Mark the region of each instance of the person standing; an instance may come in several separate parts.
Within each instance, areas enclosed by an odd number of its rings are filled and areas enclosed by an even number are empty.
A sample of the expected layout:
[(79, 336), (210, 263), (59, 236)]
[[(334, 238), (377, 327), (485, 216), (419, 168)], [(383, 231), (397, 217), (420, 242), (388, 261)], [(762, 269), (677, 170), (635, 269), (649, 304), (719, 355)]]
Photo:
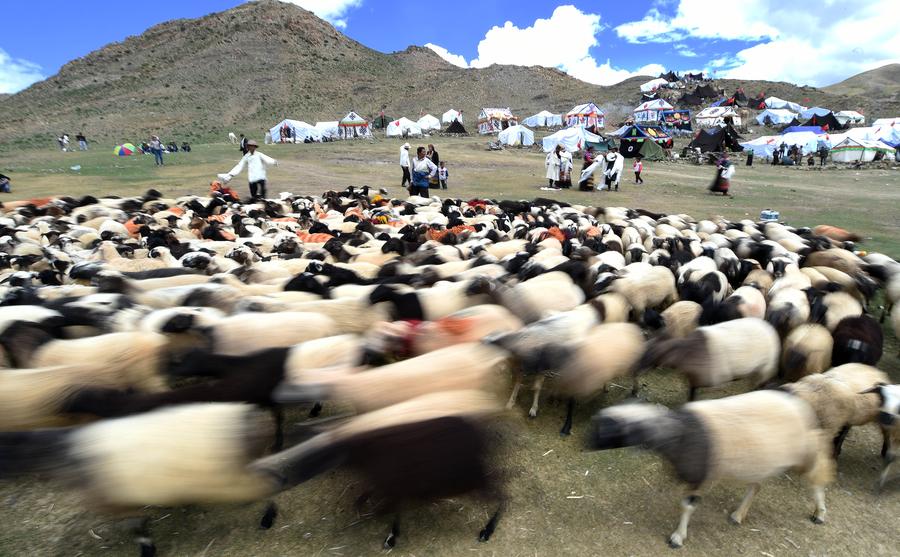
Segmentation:
[(432, 160), (426, 157), (426, 148), (421, 146), (417, 148), (416, 157), (412, 164), (411, 172), (412, 176), (410, 191), (410, 195), (417, 195), (428, 198), (429, 194), (428, 190), (430, 178), (436, 176), (438, 169), (432, 161)]
[(84, 151), (88, 150), (88, 146), (86, 138), (83, 132), (79, 132), (76, 136), (76, 140), (78, 141), (79, 146), (79, 150)]
[(818, 150), (818, 154), (820, 162), (820, 166), (824, 166), (826, 160), (829, 152), (828, 148), (824, 145), (821, 145)]
[(253, 140), (246, 140), (247, 153), (241, 159), (238, 164), (225, 175), (223, 177), (226, 183), (231, 180), (234, 176), (241, 173), (246, 166), (251, 200), (265, 199), (266, 195), (267, 177), (266, 166), (277, 166), (277, 160), (257, 151), (258, 144)]
[(11, 193), (11, 187), (10, 178), (4, 174), (0, 173), (0, 193)]
[(70, 150), (68, 149), (70, 141), (69, 137), (65, 132), (62, 136), (62, 149), (64, 152)]
[(163, 158), (163, 146), (161, 141), (158, 136), (153, 135), (149, 143), (149, 147), (155, 158), (155, 162), (158, 167), (164, 165)]
[(624, 157), (618, 151), (618, 147), (612, 147), (606, 156), (606, 169), (604, 173), (605, 179), (605, 187), (610, 191), (618, 191), (621, 177), (624, 167)]
[(643, 184), (643, 180), (641, 176), (643, 169), (643, 165), (641, 157), (637, 156), (633, 165), (633, 169), (635, 176), (635, 184)]
[(240, 152), (241, 151), (242, 155), (246, 155), (248, 151), (248, 140), (245, 136), (244, 134), (240, 134), (239, 147)]
[(548, 179), (548, 187), (551, 188), (559, 189), (557, 183), (560, 178), (560, 168), (561, 162), (560, 157), (561, 145), (557, 145), (556, 148), (547, 155), (545, 161), (545, 165), (547, 169), (545, 177)]
[(405, 142), (400, 149), (400, 164), (402, 172), (401, 187), (411, 187), (410, 160), (409, 154), (410, 144)]
[[(429, 144), (426, 156), (433, 162), (436, 167), (440, 168), (440, 157), (433, 144)], [(429, 180), (429, 188), (439, 189), (440, 185), (438, 176), (437, 174)]]
[(571, 172), (574, 166), (572, 154), (564, 149), (560, 153), (560, 180), (559, 185), (565, 189), (570, 189), (572, 185), (571, 180)]
[(441, 160), (438, 173), (441, 189), (446, 190), (447, 188), (449, 173), (444, 161)]

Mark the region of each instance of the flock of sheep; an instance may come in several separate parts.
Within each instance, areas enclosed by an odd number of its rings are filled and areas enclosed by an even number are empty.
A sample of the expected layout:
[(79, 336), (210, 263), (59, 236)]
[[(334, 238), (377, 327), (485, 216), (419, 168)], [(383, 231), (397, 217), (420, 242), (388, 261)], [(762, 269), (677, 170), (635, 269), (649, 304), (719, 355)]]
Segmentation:
[[(279, 512), (271, 497), (339, 466), (358, 472), (366, 487), (358, 504), (377, 494), (381, 511), (395, 518), (384, 547), (394, 547), (399, 531), (397, 516), (408, 505), (473, 492), (494, 506), (478, 538), (488, 541), (508, 503), (499, 474), (492, 474), (490, 426), (504, 412), (501, 390), (513, 379), (506, 410), (514, 409), (523, 384), (533, 389), (529, 415), (536, 418), (545, 389), (569, 401), (562, 435), (582, 426), (590, 449), (642, 446), (660, 453), (687, 488), (681, 520), (668, 544), (680, 548), (701, 493), (721, 478), (746, 482), (750, 488), (730, 520), (741, 523), (762, 480), (797, 470), (813, 488), (815, 523), (825, 522), (825, 488), (833, 478), (842, 443), (850, 427), (879, 422), (884, 437), (881, 489), (900, 447), (900, 388), (876, 367), (883, 351), (882, 318), (869, 302), (883, 288), (886, 307), (900, 299), (900, 263), (882, 254), (855, 255), (852, 234), (834, 227), (796, 228), (770, 222), (707, 220), (614, 207), (576, 206), (545, 199), (526, 201), (390, 199), (363, 187), (316, 197), (282, 195), (281, 199), (242, 205), (215, 197), (167, 199), (154, 189), (136, 198), (57, 198), (40, 205), (8, 203), (0, 219), (0, 477), (46, 472), (72, 481), (96, 508), (133, 517), (145, 506), (264, 502), (261, 527), (271, 527)], [(673, 409), (645, 402), (653, 393), (642, 372), (660, 366), (686, 377), (689, 403)], [(613, 382), (631, 384), (637, 399), (599, 410), (589, 424), (573, 424), (576, 404), (590, 402)], [(293, 406), (308, 407), (310, 417), (297, 431), (285, 432), (283, 410)], [(134, 522), (142, 556), (156, 553), (146, 520)], [(714, 388), (745, 378), (757, 389), (734, 396), (717, 395)], [(900, 305), (889, 316), (900, 337)], [(323, 404), (343, 411), (321, 418)]]

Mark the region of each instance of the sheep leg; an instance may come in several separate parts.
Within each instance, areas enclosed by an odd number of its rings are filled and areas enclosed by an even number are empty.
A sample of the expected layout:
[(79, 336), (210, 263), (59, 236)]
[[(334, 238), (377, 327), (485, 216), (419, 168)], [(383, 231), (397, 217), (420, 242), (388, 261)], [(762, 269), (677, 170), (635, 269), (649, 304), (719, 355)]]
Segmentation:
[(308, 415), (309, 418), (315, 418), (319, 416), (323, 407), (320, 401), (315, 403), (309, 412)]
[(560, 436), (561, 435), (567, 436), (571, 434), (571, 430), (576, 402), (574, 397), (570, 397), (567, 402), (567, 413), (565, 421), (563, 426), (560, 432)]
[(506, 406), (506, 410), (511, 410), (514, 406), (523, 382), (523, 378), (521, 372), (517, 372), (515, 377), (515, 381), (512, 392)]
[(501, 504), (496, 510), (479, 534), (479, 542), (487, 542), (493, 534), (496, 528), (503, 510), (503, 505)]
[(272, 527), (278, 514), (278, 509), (274, 501), (270, 501), (266, 506), (260, 521), (260, 529), (267, 530)]
[(149, 526), (150, 522), (148, 517), (131, 518), (127, 522), (128, 526), (131, 530), (135, 537), (135, 541), (138, 543), (140, 551), (140, 557), (154, 557), (156, 554), (156, 547), (152, 539)]
[(825, 499), (825, 488), (821, 485), (815, 485), (812, 489), (816, 508), (815, 512), (811, 518), (812, 522), (816, 524), (824, 524), (826, 512)]
[(836, 459), (840, 456), (842, 450), (842, 446), (846, 437), (850, 431), (851, 425), (845, 425), (840, 431), (833, 441), (834, 445), (833, 450), (833, 458)]
[(383, 548), (387, 550), (393, 549), (396, 543), (397, 535), (398, 537), (400, 532), (399, 525), (400, 521), (399, 512), (397, 515), (396, 513), (392, 522), (391, 529), (388, 535), (385, 539), (383, 543)]
[(887, 453), (884, 458), (884, 465), (878, 480), (875, 491), (876, 495), (880, 493), (884, 485), (889, 478), (892, 466), (896, 460), (895, 455), (891, 453)]
[(688, 398), (689, 401), (695, 401), (699, 388), (692, 385), (691, 385), (689, 389), (689, 393)]
[(529, 416), (534, 419), (538, 413), (539, 398), (542, 387), (545, 377), (543, 374), (539, 374), (535, 380), (533, 387), (534, 392), (532, 405), (529, 411)]
[(742, 523), (748, 511), (754, 497), (760, 488), (760, 483), (754, 483), (749, 486), (748, 491), (738, 507), (729, 517), (731, 522), (738, 525)]
[(670, 548), (677, 549), (682, 547), (687, 537), (687, 529), (691, 516), (700, 500), (700, 497), (696, 495), (689, 495), (681, 500), (682, 512), (678, 528), (670, 536), (668, 541)]

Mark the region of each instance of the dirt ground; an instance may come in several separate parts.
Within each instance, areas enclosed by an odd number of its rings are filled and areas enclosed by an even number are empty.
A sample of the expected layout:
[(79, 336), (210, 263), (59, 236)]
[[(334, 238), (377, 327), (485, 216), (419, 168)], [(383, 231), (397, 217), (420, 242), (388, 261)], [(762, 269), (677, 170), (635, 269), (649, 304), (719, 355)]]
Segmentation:
[[(497, 422), (493, 438), (499, 453), (494, 469), (506, 479), (511, 503), (490, 543), (478, 544), (477, 535), (492, 510), (469, 498), (442, 501), (406, 514), (395, 554), (450, 556), (476, 554), (504, 556), (583, 555), (656, 555), (671, 551), (665, 541), (677, 524), (681, 491), (658, 456), (633, 449), (589, 453), (583, 449), (583, 434), (591, 413), (624, 399), (631, 386), (626, 380), (595, 399), (579, 406), (571, 438), (558, 436), (565, 412), (565, 403), (544, 398), (538, 418), (527, 419), (528, 394), (522, 392), (518, 407)], [(757, 218), (761, 209), (776, 208), (791, 225), (835, 224), (866, 235), (864, 247), (900, 257), (900, 173), (895, 169), (842, 170), (830, 165), (823, 170), (738, 166), (733, 198), (718, 198), (705, 193), (713, 168), (682, 163), (647, 162), (644, 187), (624, 181), (622, 193), (543, 192), (543, 155), (537, 151), (486, 152), (481, 138), (454, 139), (432, 138), (451, 170), (451, 195), (462, 197), (523, 198), (546, 196), (577, 203), (642, 207), (656, 211), (685, 212), (697, 217)], [(874, 425), (852, 430), (839, 463), (838, 480), (827, 490), (828, 517), (825, 526), (811, 524), (812, 498), (801, 479), (789, 473), (765, 483), (742, 527), (731, 525), (726, 518), (743, 496), (744, 486), (726, 483), (709, 490), (693, 517), (683, 555), (896, 555), (900, 505), (900, 479), (878, 498), (871, 491), (880, 469), (880, 437)], [(329, 473), (276, 497), (281, 514), (271, 531), (256, 529), (262, 505), (147, 510), (161, 556), (323, 555), (342, 556), (378, 554), (389, 524), (383, 519), (353, 509), (361, 487), (346, 473)], [(156, 169), (151, 157), (116, 159), (106, 152), (70, 153), (23, 152), (0, 159), (0, 171), (13, 177), (15, 199), (52, 194), (131, 194), (154, 186), (171, 195), (204, 192), (215, 173), (227, 171), (239, 156), (233, 146), (211, 145), (168, 157), (166, 168)], [(0, 555), (119, 556), (137, 553), (120, 522), (86, 509), (69, 487), (43, 476), (0, 483)], [(400, 194), (397, 154), (401, 142), (383, 141), (315, 145), (265, 146), (261, 149), (281, 162), (270, 174), (270, 192), (289, 191), (311, 193), (365, 183)], [(674, 406), (686, 400), (686, 385), (672, 373), (660, 370), (642, 377), (644, 395), (652, 401)], [(887, 328), (885, 354), (879, 366), (900, 382), (899, 342)], [(745, 391), (750, 386), (740, 383), (701, 392), (701, 399)], [(291, 424), (303, 422), (305, 413), (299, 410), (289, 416)]]

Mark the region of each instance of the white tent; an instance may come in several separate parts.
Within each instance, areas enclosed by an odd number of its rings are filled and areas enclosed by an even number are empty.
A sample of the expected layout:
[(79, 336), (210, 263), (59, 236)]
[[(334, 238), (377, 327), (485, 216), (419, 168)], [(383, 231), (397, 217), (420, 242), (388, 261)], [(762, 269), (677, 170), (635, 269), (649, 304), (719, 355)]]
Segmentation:
[(865, 117), (858, 112), (849, 110), (844, 111), (835, 112), (835, 117), (842, 126), (846, 126), (848, 123), (856, 125), (863, 124), (865, 123)]
[(799, 119), (807, 120), (815, 116), (823, 117), (831, 113), (832, 111), (828, 109), (820, 107), (812, 107), (799, 111)]
[[(289, 142), (290, 143), (302, 143), (308, 138), (314, 141), (322, 141), (322, 132), (306, 122), (289, 119), (284, 119), (270, 129), (270, 133), (273, 143)], [(282, 140), (281, 130), (285, 125), (290, 132), (291, 136)]]
[(435, 117), (429, 114), (423, 116), (416, 122), (423, 131), (436, 130), (441, 129), (441, 122)]
[(668, 84), (668, 81), (662, 78), (657, 78), (640, 85), (641, 92), (646, 93), (655, 91), (660, 88)]
[(460, 121), (460, 123), (463, 123), (463, 118), (461, 112), (454, 109), (450, 109), (444, 113), (441, 118), (441, 122), (445, 124), (449, 124), (456, 120)]
[(882, 152), (886, 156), (893, 156), (895, 151), (894, 149), (878, 141), (872, 141), (860, 139), (854, 139), (849, 137), (832, 147), (830, 154), (834, 162), (852, 163), (857, 162), (868, 162), (873, 160), (878, 152)]
[(791, 132), (780, 135), (781, 142), (783, 142), (789, 147), (794, 145), (798, 145), (804, 155), (814, 153), (818, 150), (820, 138), (825, 142), (825, 137), (816, 133), (807, 131), (800, 132)]
[(523, 122), (524, 125), (532, 127), (553, 127), (562, 126), (562, 114), (554, 114), (548, 111), (544, 110), (527, 118)]
[(314, 127), (321, 133), (323, 138), (336, 139), (340, 139), (339, 125), (339, 121), (327, 121), (325, 122), (317, 122)]
[(876, 120), (871, 124), (873, 127), (880, 126), (885, 126), (900, 125), (900, 117), (892, 117), (890, 118), (881, 118)]
[(798, 114), (785, 109), (766, 109), (759, 114), (756, 118), (759, 125), (767, 125), (767, 119), (768, 121), (768, 125), (781, 125), (791, 122)]
[(356, 113), (351, 110), (338, 124), (341, 137), (345, 139), (350, 139), (366, 137), (371, 137), (370, 123)]
[(869, 140), (877, 140), (893, 147), (900, 146), (900, 119), (879, 119), (871, 126), (872, 130), (869, 136)]
[(762, 136), (753, 140), (745, 142), (740, 142), (745, 151), (752, 151), (756, 157), (772, 158), (774, 151), (781, 145), (780, 136)]
[(607, 136), (620, 137), (624, 135), (632, 126), (627, 124), (614, 131), (606, 133)]
[(635, 108), (633, 112), (634, 123), (654, 123), (662, 120), (662, 112), (673, 109), (673, 106), (664, 100), (657, 99), (652, 101), (648, 101)]
[(507, 128), (498, 134), (498, 140), (502, 145), (513, 146), (530, 146), (534, 144), (534, 133), (526, 127), (522, 125), (515, 125)]
[(421, 127), (416, 123), (402, 116), (400, 119), (390, 122), (386, 127), (386, 135), (389, 137), (403, 137), (404, 135), (409, 136), (422, 136), (423, 133)]
[(731, 117), (733, 126), (742, 126), (742, 121), (740, 115), (733, 107), (727, 106), (712, 106), (704, 109), (697, 113), (694, 117), (698, 126), (702, 128), (707, 128), (725, 125), (725, 117)]
[(604, 113), (592, 102), (576, 105), (567, 113), (565, 118), (567, 127), (578, 126), (578, 125), (590, 128), (593, 127), (599, 128), (604, 127)]
[(603, 140), (600, 136), (587, 131), (584, 127), (578, 126), (563, 129), (549, 136), (542, 139), (542, 147), (544, 152), (549, 152), (555, 149), (556, 145), (561, 144), (568, 152), (575, 152), (584, 149), (587, 142), (599, 143)]
[(775, 97), (767, 97), (764, 102), (767, 109), (787, 109), (797, 114), (806, 108), (798, 104)]

